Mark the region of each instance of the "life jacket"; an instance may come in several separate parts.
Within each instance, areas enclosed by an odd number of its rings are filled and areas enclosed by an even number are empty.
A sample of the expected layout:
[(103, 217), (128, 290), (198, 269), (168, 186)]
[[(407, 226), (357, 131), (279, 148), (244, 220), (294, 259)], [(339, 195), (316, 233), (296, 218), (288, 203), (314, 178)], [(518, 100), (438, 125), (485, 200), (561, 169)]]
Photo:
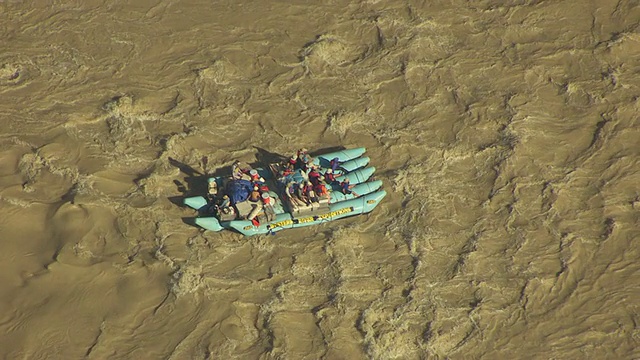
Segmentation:
[(351, 193), (350, 188), (350, 183), (348, 182), (343, 181), (340, 185), (343, 193), (347, 194)]
[(317, 184), (319, 179), (321, 175), (315, 170), (311, 170), (308, 175), (309, 179), (313, 184)]
[(317, 195), (319, 196), (323, 196), (327, 194), (327, 190), (325, 185), (321, 183), (318, 183), (315, 187), (314, 189)]

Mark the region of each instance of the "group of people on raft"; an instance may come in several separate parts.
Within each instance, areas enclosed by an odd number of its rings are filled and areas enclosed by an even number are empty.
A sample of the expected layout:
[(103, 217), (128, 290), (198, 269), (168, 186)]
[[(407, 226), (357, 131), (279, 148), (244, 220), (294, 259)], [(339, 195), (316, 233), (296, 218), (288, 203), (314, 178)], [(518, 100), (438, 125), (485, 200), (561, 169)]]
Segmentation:
[[(255, 223), (258, 221), (256, 217), (263, 210), (268, 221), (273, 221), (276, 216), (273, 206), (273, 200), (269, 193), (270, 190), (266, 183), (265, 179), (259, 175), (258, 171), (239, 161), (235, 161), (232, 165), (230, 181), (226, 183), (225, 195), (219, 196), (216, 182), (212, 180), (209, 184), (209, 202), (211, 211), (214, 213), (218, 212), (222, 214), (237, 214), (236, 202), (247, 200), (253, 206), (246, 218)], [(242, 195), (233, 195), (240, 193)], [(231, 198), (229, 194), (233, 194)]]
[[(313, 163), (313, 159), (308, 153), (307, 149), (301, 148), (289, 160), (282, 165), (277, 177), (278, 182), (284, 187), (285, 194), (295, 206), (308, 206), (314, 203), (319, 203), (322, 198), (329, 198), (329, 191), (337, 187), (344, 194), (358, 195), (352, 191), (352, 187), (347, 176), (341, 181), (335, 179), (341, 175), (339, 159), (335, 158), (330, 161), (330, 165), (321, 173), (321, 169)], [(259, 175), (258, 171), (236, 160), (231, 167), (231, 180), (245, 184), (252, 189), (246, 199), (253, 205), (253, 209), (247, 216), (247, 220), (258, 223), (257, 215), (263, 210), (268, 221), (273, 221), (276, 216), (273, 206), (273, 200), (269, 194), (270, 190), (264, 178)], [(212, 211), (224, 214), (237, 214), (234, 201), (227, 193), (219, 197), (217, 185), (214, 181), (209, 183), (209, 199)], [(301, 175), (302, 180), (295, 181), (292, 175), (297, 172)]]
[[(330, 161), (330, 166), (321, 175), (319, 167), (313, 164), (313, 159), (308, 153), (307, 149), (302, 148), (285, 163), (278, 175), (278, 179), (285, 187), (285, 193), (292, 203), (298, 206), (318, 203), (322, 197), (329, 198), (329, 192), (334, 186), (338, 186), (344, 194), (353, 194), (352, 187), (347, 176), (341, 181), (336, 180), (336, 176), (340, 176), (339, 167), (339, 159), (335, 158)], [(290, 175), (294, 174), (298, 170), (302, 176), (302, 180), (295, 182)]]

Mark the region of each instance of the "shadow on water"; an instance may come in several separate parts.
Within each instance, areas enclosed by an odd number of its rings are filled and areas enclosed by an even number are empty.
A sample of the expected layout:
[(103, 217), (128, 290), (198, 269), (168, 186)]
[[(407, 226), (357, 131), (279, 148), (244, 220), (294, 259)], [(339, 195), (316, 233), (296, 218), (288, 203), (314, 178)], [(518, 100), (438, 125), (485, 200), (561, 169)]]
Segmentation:
[[(185, 196), (194, 196), (206, 194), (207, 190), (207, 178), (230, 175), (231, 171), (231, 167), (227, 166), (216, 169), (213, 173), (199, 171), (188, 165), (169, 157), (170, 164), (180, 169), (181, 172), (186, 175), (184, 178), (184, 183), (178, 180), (174, 180), (174, 184), (177, 186), (177, 190)], [(206, 156), (203, 159), (203, 164), (206, 164)], [(176, 203), (172, 198), (168, 198), (173, 202)]]
[(343, 146), (332, 146), (334, 147), (329, 147), (318, 149), (310, 153), (311, 156), (314, 157), (318, 155), (325, 154), (333, 152), (345, 150), (347, 148)]
[(256, 162), (249, 165), (256, 167), (264, 167), (268, 164), (280, 162), (288, 160), (289, 156), (271, 152), (265, 149), (258, 147), (253, 146), (257, 151), (256, 158)]
[(182, 220), (185, 224), (195, 227), (197, 226), (195, 222), (196, 217), (183, 217)]

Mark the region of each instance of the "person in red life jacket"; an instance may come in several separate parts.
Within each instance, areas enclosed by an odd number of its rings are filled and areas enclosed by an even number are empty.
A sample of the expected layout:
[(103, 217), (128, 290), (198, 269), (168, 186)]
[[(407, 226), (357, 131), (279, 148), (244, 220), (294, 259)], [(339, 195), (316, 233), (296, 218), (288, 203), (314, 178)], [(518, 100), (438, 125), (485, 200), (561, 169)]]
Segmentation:
[(317, 168), (316, 166), (312, 166), (310, 171), (308, 175), (309, 180), (310, 180), (313, 185), (317, 185), (321, 176), (319, 172), (318, 173)]
[(346, 177), (340, 184), (341, 189), (343, 194), (348, 195), (348, 194), (352, 194), (356, 197), (359, 195), (357, 194), (351, 190), (351, 189), (355, 186), (350, 184), (350, 181), (348, 177)]
[(294, 165), (288, 164), (287, 165), (283, 170), (282, 173), (283, 178), (293, 173), (295, 169), (294, 170)]
[(250, 177), (252, 182), (254, 182), (259, 181), (260, 177), (260, 176), (257, 170), (255, 169), (251, 169), (249, 172)]
[(327, 169), (324, 175), (324, 179), (326, 183), (330, 185), (334, 184), (338, 182), (336, 179), (332, 169)]
[(287, 166), (291, 166), (291, 167), (295, 168), (295, 167), (297, 163), (297, 157), (298, 156), (294, 155), (289, 160), (287, 164)]

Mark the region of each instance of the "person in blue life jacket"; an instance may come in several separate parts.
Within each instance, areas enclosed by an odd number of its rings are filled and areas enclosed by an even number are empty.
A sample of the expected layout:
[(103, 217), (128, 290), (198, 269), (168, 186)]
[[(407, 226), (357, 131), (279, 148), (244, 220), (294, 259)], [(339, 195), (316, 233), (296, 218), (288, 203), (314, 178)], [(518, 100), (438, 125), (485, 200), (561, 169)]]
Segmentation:
[(334, 174), (335, 174), (339, 167), (340, 166), (339, 159), (337, 156), (330, 161), (330, 168)]
[(343, 194), (347, 195), (349, 194), (353, 194), (354, 196), (355, 197), (360, 196), (359, 195), (351, 190), (355, 185), (351, 185), (348, 177), (346, 177), (340, 184), (341, 190)]

